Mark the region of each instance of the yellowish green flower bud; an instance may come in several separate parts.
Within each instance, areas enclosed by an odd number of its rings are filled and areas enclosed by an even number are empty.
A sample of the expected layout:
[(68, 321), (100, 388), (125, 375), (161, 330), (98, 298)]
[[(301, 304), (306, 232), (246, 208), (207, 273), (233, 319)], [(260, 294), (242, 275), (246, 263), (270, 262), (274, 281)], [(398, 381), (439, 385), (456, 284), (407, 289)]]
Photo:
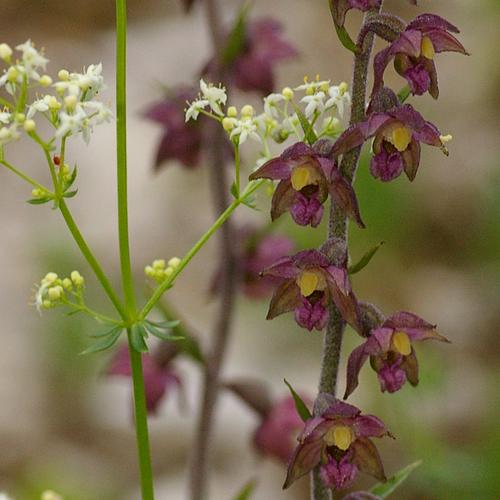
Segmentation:
[(29, 133), (29, 132), (33, 132), (36, 128), (36, 124), (34, 120), (30, 119), (29, 119), (25, 121), (23, 125), (24, 130)]
[(238, 113), (237, 108), (234, 106), (229, 106), (227, 110), (227, 116), (231, 118), (233, 118), (237, 117)]
[(285, 96), (285, 99), (289, 100), (293, 99), (294, 95), (294, 91), (289, 87), (285, 87), (284, 89), (283, 87), (282, 94), (284, 98)]
[(49, 288), (47, 293), (50, 301), (55, 301), (60, 300), (63, 294), (63, 289), (60, 285), (53, 287)]
[(70, 96), (66, 96), (64, 100), (65, 107), (69, 110), (73, 110), (75, 107), (78, 101), (77, 97), (73, 95), (68, 95)]
[(6, 62), (10, 62), (11, 58), (11, 56), (13, 52), (11, 48), (8, 44), (4, 43), (0, 44), (0, 58), (4, 60)]
[(52, 307), (53, 305), (50, 300), (46, 300), (48, 299), (44, 300), (43, 300), (42, 304), (43, 308), (48, 309)]
[(338, 87), (340, 95), (344, 95), (345, 93), (348, 89), (348, 84), (345, 82), (341, 82)]
[(161, 270), (165, 268), (166, 267), (165, 260), (163, 259), (156, 259), (158, 260), (154, 260), (152, 266), (155, 270)]
[(18, 123), (23, 123), (25, 121), (26, 117), (24, 113), (17, 113), (15, 116), (15, 121)]
[(53, 82), (52, 78), (48, 75), (43, 75), (39, 80), (39, 84), (43, 87), (49, 87)]
[(243, 106), (241, 110), (241, 116), (247, 118), (247, 117), (251, 117), (254, 115), (255, 111), (252, 105), (246, 104), (248, 105)]
[(172, 257), (168, 262), (168, 266), (174, 269), (178, 267), (180, 265), (181, 261), (181, 259), (177, 257)]
[(222, 121), (222, 125), (225, 131), (230, 131), (234, 128), (235, 122), (234, 118), (225, 117)]
[(40, 189), (38, 188), (34, 188), (31, 192), (31, 193), (34, 198), (38, 198), (43, 196), (42, 195), (45, 193)]
[(14, 83), (17, 79), (19, 75), (19, 72), (16, 67), (12, 66), (8, 69), (7, 74), (7, 81)]
[(153, 278), (155, 275), (155, 271), (152, 266), (149, 266), (149, 265), (145, 267), (144, 271), (147, 277)]
[(59, 80), (64, 81), (70, 80), (69, 79), (69, 77), (70, 75), (68, 71), (64, 69), (62, 69), (58, 72), (58, 76)]
[(69, 291), (72, 290), (73, 286), (73, 285), (72, 281), (68, 278), (64, 278), (62, 281), (62, 285), (64, 289)]
[(42, 280), (42, 283), (48, 285), (54, 284), (57, 279), (58, 279), (58, 275), (57, 274), (53, 272), (48, 272)]
[(47, 100), (47, 104), (51, 110), (57, 110), (61, 108), (61, 104), (57, 99), (56, 97), (52, 96)]
[(75, 270), (76, 271), (72, 271), (70, 276), (72, 281), (75, 286), (79, 288), (83, 286), (84, 282), (84, 279), (79, 272)]

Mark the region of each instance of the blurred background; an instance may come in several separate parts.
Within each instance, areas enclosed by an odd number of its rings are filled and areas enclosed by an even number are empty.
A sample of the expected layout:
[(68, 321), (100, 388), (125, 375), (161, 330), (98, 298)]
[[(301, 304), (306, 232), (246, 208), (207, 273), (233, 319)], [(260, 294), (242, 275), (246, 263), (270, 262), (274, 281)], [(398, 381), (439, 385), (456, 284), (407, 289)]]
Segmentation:
[[(383, 418), (398, 440), (379, 444), (388, 475), (419, 458), (424, 462), (392, 498), (442, 500), (491, 500), (500, 497), (500, 447), (497, 328), (500, 321), (500, 227), (499, 110), (500, 63), (494, 53), (499, 43), (500, 2), (493, 0), (437, 2), (421, 0), (417, 9), (399, 0), (387, 0), (386, 7), (408, 19), (421, 12), (434, 11), (461, 27), (460, 39), (473, 56), (467, 58), (452, 54), (438, 56), (441, 96), (437, 103), (427, 96), (417, 100), (421, 114), (455, 137), (448, 158), (426, 148), (417, 178), (411, 186), (404, 177), (385, 185), (370, 177), (365, 159), (359, 170), (356, 187), (367, 230), (351, 229), (351, 253), (354, 259), (380, 240), (386, 243), (366, 270), (353, 278), (358, 297), (378, 304), (386, 314), (406, 308), (437, 324), (439, 332), (452, 340), (450, 345), (433, 344), (417, 346), (422, 379), (417, 389), (407, 386), (394, 395), (380, 394), (375, 375), (367, 367), (351, 402)], [(82, 317), (66, 317), (59, 309), (39, 315), (30, 304), (33, 286), (48, 270), (64, 275), (77, 267), (87, 279), (87, 300), (105, 311), (109, 306), (55, 211), (25, 204), (30, 190), (6, 171), (0, 171), (0, 254), (2, 286), (0, 297), (0, 489), (20, 500), (35, 500), (46, 487), (58, 490), (68, 500), (137, 500), (139, 496), (129, 380), (104, 376), (110, 355), (79, 356), (94, 325)], [(211, 50), (206, 25), (199, 5), (186, 17), (178, 0), (129, 0), (129, 144), (131, 241), (138, 293), (146, 295), (143, 266), (158, 257), (181, 256), (213, 221), (205, 167), (187, 171), (174, 162), (155, 174), (152, 167), (161, 130), (142, 116), (148, 105), (161, 98), (161, 86), (193, 81)], [(85, 65), (102, 61), (108, 89), (101, 98), (114, 102), (114, 3), (92, 0), (86, 2), (3, 0), (0, 7), (2, 41), (15, 45), (30, 38), (46, 48), (52, 74), (62, 67), (78, 71)], [(267, 301), (250, 301), (241, 295), (225, 370), (226, 377), (263, 375), (277, 397), (285, 395), (284, 376), (300, 391), (314, 395), (319, 373), (321, 335), (297, 328), (290, 314), (266, 323)], [(248, 479), (258, 478), (255, 500), (307, 498), (307, 480), (282, 493), (283, 465), (258, 458), (251, 446), (251, 436), (259, 422), (230, 394), (221, 395), (212, 462), (211, 499), (231, 499)], [(70, 142), (69, 156), (79, 160), (79, 195), (70, 203), (80, 227), (112, 278), (119, 286), (114, 167), (114, 126), (101, 126), (88, 147), (79, 140)], [(304, 74), (350, 82), (351, 59), (336, 41), (326, 3), (294, 0), (255, 1), (254, 16), (273, 15), (285, 23), (287, 36), (300, 50), (300, 59), (279, 67), (278, 87), (299, 85)], [(186, 498), (185, 484), (201, 379), (198, 368), (185, 359), (175, 362), (184, 384), (184, 398), (170, 393), (150, 422), (159, 500)], [(209, 339), (216, 301), (209, 294), (211, 278), (218, 257), (213, 240), (194, 260), (168, 297), (206, 344)], [(7, 147), (7, 158), (41, 179), (45, 175), (43, 157), (30, 144)], [(321, 244), (324, 232), (295, 227), (286, 216), (276, 231), (293, 237), (299, 249)], [(268, 198), (262, 197), (260, 214), (242, 207), (235, 217), (240, 221), (267, 221)], [(346, 333), (340, 391), (344, 389), (345, 355), (360, 342), (353, 332)], [(227, 20), (234, 15), (235, 1), (222, 2)], [(349, 15), (349, 25), (354, 30), (360, 16)], [(387, 81), (398, 86), (403, 82), (395, 76)]]

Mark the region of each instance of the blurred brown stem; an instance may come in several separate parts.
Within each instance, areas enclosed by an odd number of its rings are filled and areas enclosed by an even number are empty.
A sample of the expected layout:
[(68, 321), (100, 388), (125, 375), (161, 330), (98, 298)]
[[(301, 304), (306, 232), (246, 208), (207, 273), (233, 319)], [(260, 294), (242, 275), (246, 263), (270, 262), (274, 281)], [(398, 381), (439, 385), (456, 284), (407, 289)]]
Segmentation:
[[(336, 396), (336, 389), (341, 349), (345, 323), (334, 304), (330, 304), (330, 315), (324, 339), (322, 361), (319, 388), (320, 393), (324, 392)], [(350, 126), (364, 120), (365, 114), (368, 73), (370, 59), (374, 41), (374, 33), (369, 33), (365, 38), (361, 50), (355, 55), (352, 84), (352, 103), (350, 119)], [(336, 238), (340, 245), (345, 245), (348, 249), (348, 221), (344, 213), (332, 202), (330, 211), (328, 238)], [(343, 155), (340, 170), (346, 179), (353, 183), (362, 148), (361, 146)], [(323, 486), (318, 467), (312, 472), (311, 483), (311, 500), (329, 500), (332, 496), (332, 492)], [(367, 13), (364, 22), (375, 13), (380, 12), (382, 5), (379, 8)], [(333, 265), (343, 265), (343, 263), (332, 261)]]
[[(232, 225), (229, 219), (221, 228), (219, 235), (219, 250), (221, 275), (219, 293), (220, 302), (213, 333), (212, 343), (208, 348), (204, 373), (203, 392), (197, 427), (192, 448), (193, 454), (190, 474), (190, 500), (205, 500), (208, 495), (208, 465), (212, 439), (215, 410), (220, 383), (220, 374), (230, 332), (230, 326), (233, 313), (236, 283), (236, 272), (233, 251)], [(206, 140), (210, 171), (210, 185), (217, 214), (223, 212), (228, 205), (229, 183), (225, 166), (224, 143), (225, 139), (223, 131), (218, 123), (212, 122), (207, 128)], [(214, 50), (214, 70), (210, 74), (216, 84), (223, 80), (222, 56), (224, 39), (221, 23), (221, 16), (218, 10), (217, 0), (205, 0), (206, 15)]]

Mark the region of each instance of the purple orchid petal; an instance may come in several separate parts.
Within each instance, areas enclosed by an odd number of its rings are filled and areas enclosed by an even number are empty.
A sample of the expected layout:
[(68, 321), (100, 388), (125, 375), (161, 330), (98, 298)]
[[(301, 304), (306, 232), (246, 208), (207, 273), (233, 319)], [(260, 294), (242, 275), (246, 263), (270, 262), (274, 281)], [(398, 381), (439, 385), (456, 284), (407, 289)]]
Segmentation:
[(241, 90), (245, 92), (256, 91), (264, 95), (270, 94), (275, 88), (274, 74), (270, 60), (254, 52), (237, 57), (239, 58), (234, 62), (232, 69), (234, 80), (234, 84)]
[(391, 348), (392, 337), (395, 330), (391, 327), (387, 327), (386, 322), (384, 322), (382, 327), (377, 328), (373, 330), (367, 342), (370, 342), (368, 347), (370, 355), (376, 355), (380, 353), (388, 352)]
[(178, 160), (185, 166), (189, 168), (194, 168), (198, 166), (200, 160), (202, 143), (202, 139), (200, 131), (193, 127), (187, 126), (182, 129), (169, 129), (163, 136), (158, 147), (155, 160), (155, 170), (158, 170), (161, 165), (166, 161), (171, 160)]
[(405, 77), (410, 87), (410, 89), (413, 95), (422, 95), (426, 93), (429, 89), (431, 84), (431, 79), (429, 74), (426, 68), (423, 63), (420, 63), (410, 68), (404, 73), (404, 77)]
[(298, 276), (299, 272), (295, 265), (294, 258), (285, 256), (281, 258), (276, 261), (270, 266), (261, 271), (262, 276), (271, 276), (279, 278), (294, 279)]
[(407, 25), (409, 29), (416, 29), (422, 31), (437, 29), (456, 33), (460, 32), (458, 28), (443, 18), (437, 15), (433, 14), (426, 13), (418, 16), (411, 22)]
[(330, 194), (334, 203), (342, 209), (345, 213), (348, 216), (355, 220), (360, 227), (364, 228), (365, 226), (361, 218), (358, 202), (352, 185), (339, 173), (337, 169), (333, 169), (331, 172)]
[(301, 299), (300, 291), (294, 280), (288, 280), (278, 286), (272, 297), (266, 319), (270, 320), (284, 313), (292, 311), (300, 305)]
[(294, 203), (296, 198), (297, 192), (293, 188), (290, 180), (281, 180), (278, 184), (273, 195), (271, 205), (271, 218), (273, 221), (280, 217), (283, 213), (287, 212)]
[(328, 462), (320, 466), (320, 476), (323, 483), (327, 488), (334, 489), (342, 489), (347, 488), (352, 484), (356, 477), (358, 472), (358, 468), (355, 464), (351, 463), (350, 454), (346, 454), (340, 461), (335, 460), (334, 458), (330, 457)]
[(311, 227), (316, 227), (320, 224), (324, 210), (322, 203), (315, 197), (308, 198), (301, 193), (297, 192), (293, 203), (290, 208), (290, 212), (293, 219), (298, 225), (304, 226), (311, 225)]
[(414, 132), (414, 136), (417, 141), (422, 142), (429, 145), (437, 147), (442, 147), (441, 135), (439, 131), (436, 126), (429, 122), (425, 122), (425, 124), (422, 129)]
[(422, 35), (421, 31), (411, 29), (407, 29), (392, 43), (391, 48), (391, 53), (394, 54), (401, 53), (409, 55), (411, 57), (419, 57), (421, 52), (422, 39)]
[(387, 328), (391, 328), (395, 330), (410, 328), (425, 329), (433, 329), (437, 326), (428, 322), (422, 318), (415, 314), (407, 311), (400, 311), (390, 316), (384, 321), (383, 326)]
[(434, 49), (436, 53), (447, 52), (456, 52), (460, 53), (464, 55), (469, 55), (469, 54), (462, 44), (451, 34), (441, 30), (433, 30), (426, 33), (426, 35), (432, 42)]
[(287, 161), (292, 160), (296, 160), (302, 157), (310, 157), (315, 158), (316, 154), (312, 148), (303, 142), (298, 142), (290, 146), (284, 150), (280, 157), (282, 160)]
[(361, 410), (353, 405), (344, 402), (340, 400), (336, 399), (333, 404), (322, 413), (322, 417), (326, 419), (347, 418), (356, 418), (361, 414)]
[(351, 445), (353, 452), (352, 462), (358, 467), (360, 471), (373, 476), (382, 482), (387, 480), (385, 475), (381, 459), (377, 449), (370, 439), (366, 438), (357, 438)]
[(401, 368), (405, 371), (406, 377), (412, 386), (417, 386), (419, 381), (419, 377), (418, 362), (414, 349), (412, 347), (412, 351), (410, 355), (404, 357), (401, 363)]
[(410, 181), (412, 181), (415, 179), (418, 169), (420, 161), (421, 151), (421, 147), (419, 142), (413, 138), (408, 147), (401, 155), (403, 160), (404, 168), (405, 173)]
[(320, 331), (324, 329), (327, 323), (329, 315), (328, 310), (327, 310), (323, 301), (319, 301), (312, 303), (306, 298), (302, 297), (302, 302), (300, 306), (295, 309), (294, 317), (298, 325), (312, 332), (314, 328)]
[(369, 355), (365, 348), (365, 342), (352, 351), (349, 357), (347, 366), (346, 389), (344, 395), (344, 399), (347, 399), (357, 387), (359, 383), (359, 374), (361, 370)]
[(250, 175), (248, 179), (253, 180), (264, 178), (274, 180), (281, 180), (290, 178), (292, 167), (290, 163), (282, 159), (282, 157), (278, 157), (270, 160), (265, 163)]
[(373, 176), (384, 182), (388, 182), (398, 177), (402, 172), (404, 168), (403, 158), (399, 152), (394, 152), (390, 154), (383, 148), (380, 152), (372, 157), (370, 165), (370, 171)]
[(388, 434), (387, 429), (385, 425), (378, 417), (371, 415), (360, 415), (355, 418), (353, 429), (357, 437), (382, 437)]
[(372, 97), (377, 93), (384, 87), (384, 78), (383, 78), (385, 70), (394, 55), (391, 51), (391, 46), (389, 46), (377, 53), (374, 59), (373, 65), (374, 69), (374, 85), (372, 93)]
[(377, 373), (382, 393), (385, 392), (393, 393), (399, 391), (405, 383), (407, 379), (406, 373), (402, 366), (403, 356), (400, 356), (399, 359), (391, 364), (384, 362), (380, 368), (378, 368)]
[(415, 131), (418, 131), (424, 129), (427, 122), (424, 119), (421, 114), (417, 111), (410, 104), (406, 104), (390, 111), (390, 115), (397, 120), (404, 124), (408, 126)]
[(301, 269), (314, 268), (323, 268), (328, 267), (330, 263), (328, 259), (324, 254), (317, 250), (312, 249), (299, 252), (294, 256), (292, 258), (295, 265), (296, 266)]

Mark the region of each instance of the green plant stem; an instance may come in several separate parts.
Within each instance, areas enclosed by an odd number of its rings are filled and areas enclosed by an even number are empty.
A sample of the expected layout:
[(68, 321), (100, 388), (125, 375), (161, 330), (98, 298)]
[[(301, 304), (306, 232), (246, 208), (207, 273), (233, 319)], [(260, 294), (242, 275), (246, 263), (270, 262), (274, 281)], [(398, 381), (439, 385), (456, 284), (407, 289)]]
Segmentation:
[[(324, 339), (323, 350), (319, 388), (319, 392), (325, 392), (336, 396), (336, 390), (343, 334), (345, 327), (345, 323), (336, 307), (331, 303), (329, 309), (330, 315)], [(374, 41), (374, 33), (369, 33), (365, 38), (360, 51), (355, 54), (352, 85), (352, 101), (350, 121), (351, 126), (365, 119), (365, 113), (368, 69)], [(339, 207), (331, 203), (328, 235), (328, 239), (336, 238), (340, 245), (347, 248), (348, 232), (348, 221), (345, 215)], [(345, 178), (352, 184), (358, 164), (361, 151), (361, 146), (345, 154), (342, 159), (340, 169)], [(319, 467), (316, 467), (311, 475), (311, 500), (328, 500), (332, 498), (332, 493), (324, 485), (321, 479)], [(364, 23), (375, 13), (380, 12), (382, 5), (377, 9), (367, 12)], [(335, 266), (344, 264), (333, 260), (333, 253), (329, 256)]]
[(211, 237), (224, 223), (228, 219), (238, 206), (242, 204), (245, 198), (255, 192), (266, 181), (260, 180), (249, 183), (239, 199), (235, 199), (218, 218), (214, 223), (200, 238), (181, 260), (181, 261), (174, 271), (155, 291), (139, 313), (137, 319), (139, 322), (145, 319), (149, 313), (155, 306), (158, 301), (166, 290), (171, 287), (174, 281), (192, 259), (203, 247)]
[[(130, 321), (134, 321), (137, 313), (130, 258), (128, 227), (127, 155), (126, 102), (126, 53), (127, 31), (127, 13), (126, 0), (116, 0), (116, 125), (117, 147), (117, 187), (119, 242), (121, 272), (125, 301), (126, 314)], [(133, 383), (136, 435), (140, 472), (142, 500), (154, 500), (154, 492), (147, 419), (147, 412), (141, 354), (133, 349), (131, 338), (131, 330), (127, 329), (128, 341)]]
[(64, 199), (61, 199), (59, 203), (59, 208), (69, 230), (83, 255), (94, 272), (97, 278), (116, 309), (124, 321), (128, 320), (127, 312), (121, 302), (100, 265), (85, 240), (72, 216), (72, 215)]

